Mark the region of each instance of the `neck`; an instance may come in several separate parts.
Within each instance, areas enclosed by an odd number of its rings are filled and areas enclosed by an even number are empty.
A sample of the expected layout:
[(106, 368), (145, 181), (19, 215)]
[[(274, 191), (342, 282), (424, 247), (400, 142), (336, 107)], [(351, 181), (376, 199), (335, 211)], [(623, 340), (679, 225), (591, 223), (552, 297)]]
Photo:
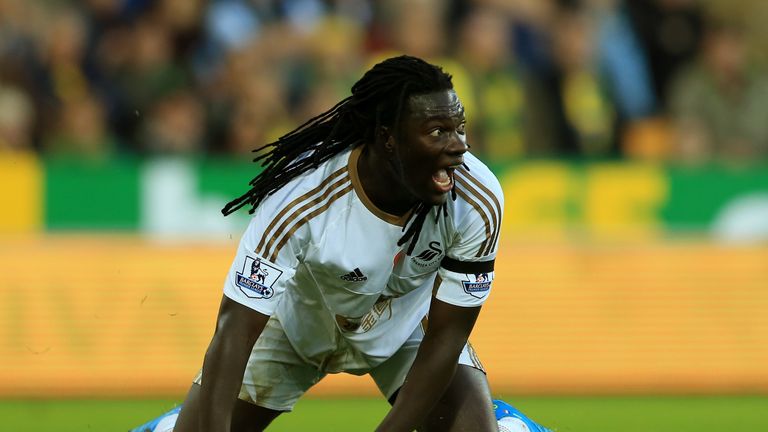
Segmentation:
[(406, 191), (404, 186), (395, 173), (388, 159), (379, 155), (376, 149), (371, 145), (365, 145), (358, 161), (357, 167), (361, 185), (368, 199), (378, 208), (387, 213), (398, 216), (404, 215), (413, 208), (415, 201)]

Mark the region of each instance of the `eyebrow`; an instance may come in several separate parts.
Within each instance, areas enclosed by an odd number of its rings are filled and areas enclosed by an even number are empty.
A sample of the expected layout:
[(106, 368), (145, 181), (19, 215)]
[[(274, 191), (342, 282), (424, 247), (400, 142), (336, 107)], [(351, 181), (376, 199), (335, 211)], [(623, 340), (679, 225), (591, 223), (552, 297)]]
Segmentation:
[(453, 107), (431, 108), (427, 108), (423, 110), (424, 118), (425, 120), (442, 119), (452, 119), (452, 118), (465, 115), (465, 110), (463, 106), (459, 105), (459, 110)]

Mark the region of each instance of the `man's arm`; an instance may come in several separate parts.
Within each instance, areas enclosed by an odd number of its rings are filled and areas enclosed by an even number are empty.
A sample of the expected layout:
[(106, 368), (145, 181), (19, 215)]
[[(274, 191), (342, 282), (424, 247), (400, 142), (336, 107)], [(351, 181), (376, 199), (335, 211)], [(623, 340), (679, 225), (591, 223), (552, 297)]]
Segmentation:
[(480, 307), (465, 307), (455, 306), (433, 298), (430, 307), (428, 327), (413, 364), (399, 393), (393, 407), (376, 430), (380, 432), (398, 431), (409, 432), (418, 428), (443, 394), (453, 378), (461, 351), (465, 345), (480, 311)]
[(200, 399), (199, 430), (208, 432), (229, 431), (233, 409), (240, 390), (246, 365), (254, 344), (270, 317), (223, 296), (218, 315), (216, 329), (204, 359)]

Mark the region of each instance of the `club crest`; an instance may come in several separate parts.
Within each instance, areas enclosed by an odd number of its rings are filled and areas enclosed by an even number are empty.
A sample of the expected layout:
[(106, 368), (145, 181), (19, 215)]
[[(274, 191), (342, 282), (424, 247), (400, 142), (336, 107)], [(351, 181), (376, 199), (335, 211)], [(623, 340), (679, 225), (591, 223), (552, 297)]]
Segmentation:
[(438, 258), (442, 257), (443, 252), (440, 246), (441, 246), (440, 242), (433, 241), (429, 243), (428, 248), (423, 250), (412, 257), (413, 262), (420, 267), (429, 267), (435, 265), (439, 260)]
[(242, 271), (236, 273), (235, 279), (236, 284), (244, 294), (250, 298), (262, 298), (266, 299), (272, 297), (274, 293), (273, 285), (279, 279), (283, 272), (267, 262), (262, 260), (258, 257), (254, 258), (249, 256), (246, 256)]

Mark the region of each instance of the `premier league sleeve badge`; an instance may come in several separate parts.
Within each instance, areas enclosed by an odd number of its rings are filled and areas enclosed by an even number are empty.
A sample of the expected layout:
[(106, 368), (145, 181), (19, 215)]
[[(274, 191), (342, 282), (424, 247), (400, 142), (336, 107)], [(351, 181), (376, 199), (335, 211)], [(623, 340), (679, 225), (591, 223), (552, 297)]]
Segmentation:
[(462, 285), (466, 293), (475, 298), (484, 298), (490, 290), (493, 277), (493, 272), (488, 273), (465, 274), (465, 280), (462, 281)]
[(259, 257), (254, 258), (250, 256), (246, 256), (244, 261), (242, 270), (235, 273), (235, 282), (243, 294), (250, 298), (259, 299), (266, 299), (271, 298), (274, 294), (274, 285), (282, 275), (282, 271), (270, 263), (263, 260)]

